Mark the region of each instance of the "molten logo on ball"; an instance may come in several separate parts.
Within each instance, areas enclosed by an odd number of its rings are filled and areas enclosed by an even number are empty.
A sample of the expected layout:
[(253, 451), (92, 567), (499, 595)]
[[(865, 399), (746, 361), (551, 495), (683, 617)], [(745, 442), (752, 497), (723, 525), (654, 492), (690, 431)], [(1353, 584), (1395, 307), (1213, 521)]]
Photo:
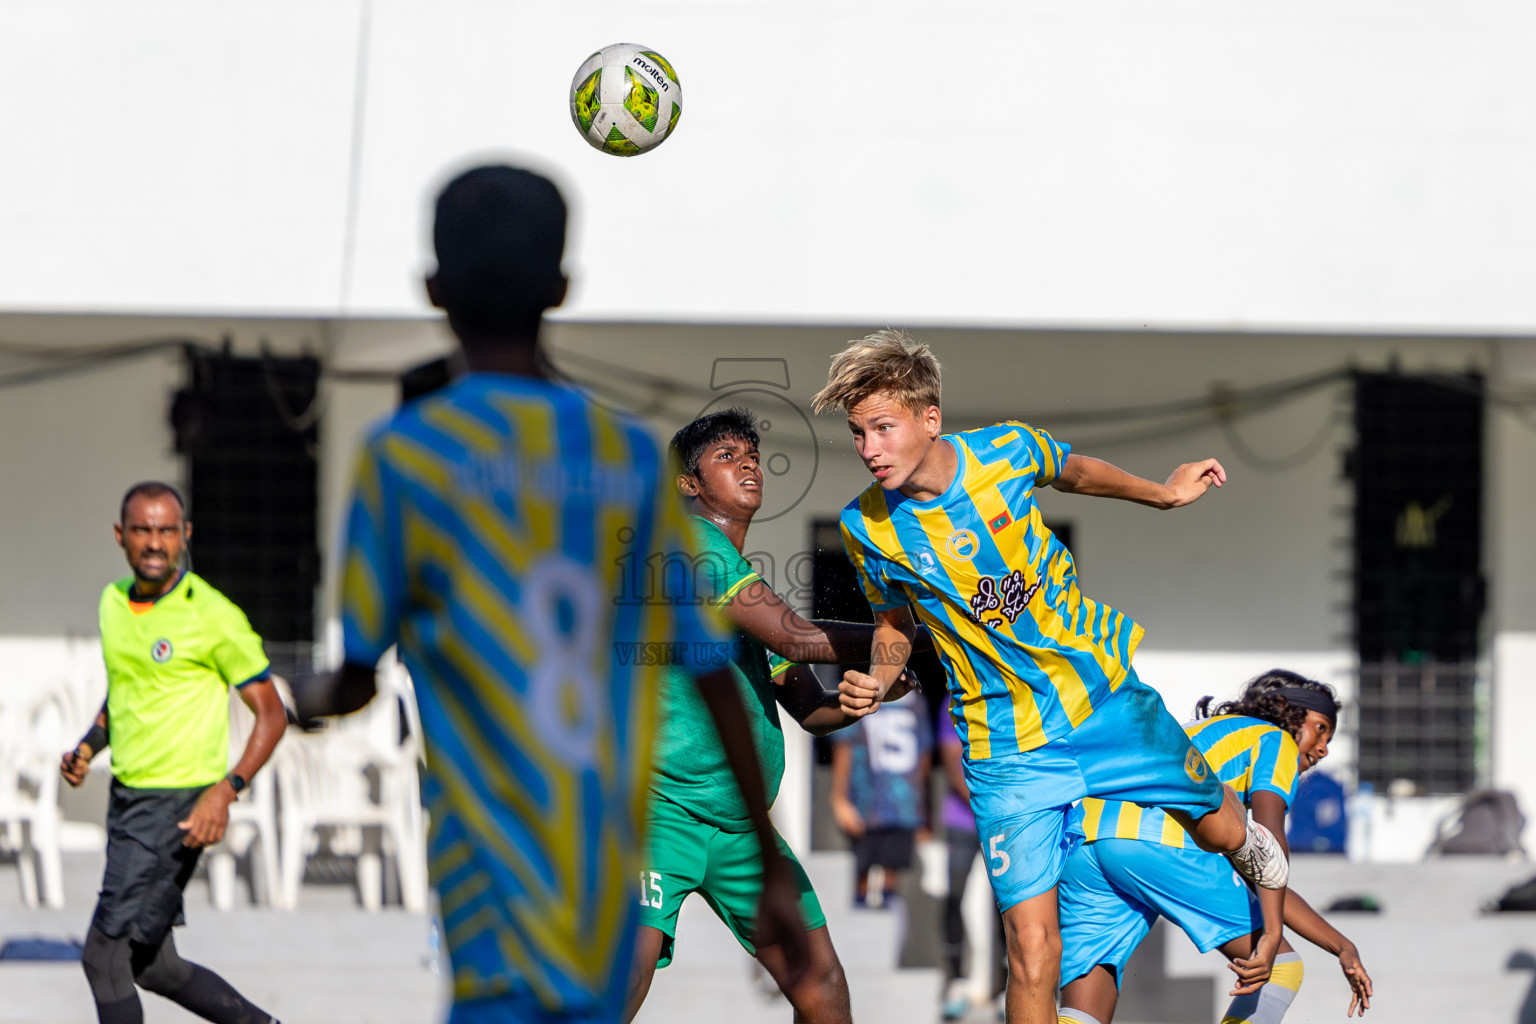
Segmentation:
[(571, 86), (570, 105), (572, 120), (585, 140), (596, 149), (616, 156), (633, 156), (654, 149), (672, 133), (680, 116), (682, 99), (680, 84), (670, 62), (656, 52), (634, 44), (614, 44), (595, 53), (579, 67)]

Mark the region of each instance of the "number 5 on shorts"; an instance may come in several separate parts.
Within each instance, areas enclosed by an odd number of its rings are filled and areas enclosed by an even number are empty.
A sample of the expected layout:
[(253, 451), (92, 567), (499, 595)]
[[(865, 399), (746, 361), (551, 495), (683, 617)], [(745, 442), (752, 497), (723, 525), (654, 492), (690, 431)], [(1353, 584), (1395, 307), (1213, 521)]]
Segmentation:
[(1011, 861), (1007, 852), (998, 848), (998, 844), (1004, 839), (1004, 834), (999, 834), (989, 838), (988, 862), (997, 862), (995, 866), (990, 869), (992, 877), (998, 877), (1006, 873), (1011, 865)]

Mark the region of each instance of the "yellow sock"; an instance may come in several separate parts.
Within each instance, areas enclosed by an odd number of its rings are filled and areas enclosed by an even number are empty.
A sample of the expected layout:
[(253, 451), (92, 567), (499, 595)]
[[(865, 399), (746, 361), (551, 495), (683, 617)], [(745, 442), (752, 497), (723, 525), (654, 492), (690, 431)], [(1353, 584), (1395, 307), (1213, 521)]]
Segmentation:
[(1281, 953), (1275, 959), (1270, 978), (1257, 992), (1234, 998), (1220, 1024), (1279, 1024), (1297, 994), (1304, 975), (1304, 966), (1298, 953)]

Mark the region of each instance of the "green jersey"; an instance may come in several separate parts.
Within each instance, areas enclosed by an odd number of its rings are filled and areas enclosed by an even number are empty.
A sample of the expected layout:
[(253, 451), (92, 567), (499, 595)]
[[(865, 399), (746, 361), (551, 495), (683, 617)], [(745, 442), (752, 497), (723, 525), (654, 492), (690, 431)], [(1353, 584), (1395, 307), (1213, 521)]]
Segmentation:
[[(650, 785), (652, 795), (667, 799), (723, 831), (750, 831), (751, 823), (739, 789), (732, 776), (716, 728), (689, 674), (672, 667), (662, 675), (659, 710), (659, 728)], [(763, 769), (767, 801), (771, 804), (776, 797), (784, 769), (784, 746), (775, 693), (776, 679), (793, 664), (769, 653), (761, 644), (737, 630), (729, 668), (738, 685), (752, 729), (757, 754)], [(723, 605), (750, 584), (761, 579), (717, 525), (699, 516), (689, 517), (699, 558), (698, 588), (718, 605)]]
[(187, 788), (212, 784), (227, 774), (229, 753), (229, 688), (268, 677), (269, 667), (262, 645), (243, 612), (203, 579), (187, 571), (168, 593), (151, 603), (130, 600), (131, 577), (117, 581), (104, 589), (99, 608), (99, 622), (108, 682), (108, 730), (113, 774), (125, 785), (137, 788)]

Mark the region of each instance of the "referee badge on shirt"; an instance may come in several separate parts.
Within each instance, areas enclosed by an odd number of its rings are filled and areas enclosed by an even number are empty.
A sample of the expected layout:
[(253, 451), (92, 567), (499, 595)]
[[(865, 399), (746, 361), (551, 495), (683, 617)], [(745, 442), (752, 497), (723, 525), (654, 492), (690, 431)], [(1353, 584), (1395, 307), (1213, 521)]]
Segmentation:
[(158, 663), (164, 663), (170, 660), (173, 654), (173, 647), (171, 643), (168, 639), (161, 638), (152, 645), (150, 653), (153, 660)]

